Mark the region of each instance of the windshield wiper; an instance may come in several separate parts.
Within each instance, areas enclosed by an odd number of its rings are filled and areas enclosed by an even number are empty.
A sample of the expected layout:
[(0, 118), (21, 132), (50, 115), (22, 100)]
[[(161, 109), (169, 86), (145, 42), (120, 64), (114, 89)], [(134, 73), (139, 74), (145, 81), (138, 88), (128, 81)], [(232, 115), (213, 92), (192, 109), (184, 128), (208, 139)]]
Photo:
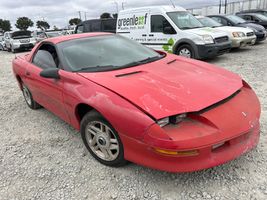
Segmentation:
[(103, 66), (97, 65), (98, 66), (90, 67), (83, 67), (76, 70), (73, 70), (73, 72), (79, 72), (84, 71), (93, 72), (102, 71), (106, 71), (116, 68), (116, 66), (112, 65), (107, 65)]
[(136, 66), (143, 64), (149, 63), (160, 59), (164, 56), (156, 56), (154, 57), (149, 57), (145, 59), (139, 61), (135, 61), (127, 64), (120, 67), (121, 68)]
[(196, 27), (183, 27), (180, 29), (184, 30), (191, 29), (199, 28), (203, 28), (203, 25), (202, 27), (198, 26), (194, 26)]

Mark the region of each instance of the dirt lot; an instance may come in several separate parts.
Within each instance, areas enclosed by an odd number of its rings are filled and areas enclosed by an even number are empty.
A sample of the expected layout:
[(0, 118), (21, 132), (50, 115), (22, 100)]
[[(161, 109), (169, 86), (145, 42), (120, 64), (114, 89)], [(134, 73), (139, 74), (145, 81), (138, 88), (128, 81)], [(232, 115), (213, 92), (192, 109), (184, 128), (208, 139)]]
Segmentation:
[(243, 199), (267, 199), (267, 96), (267, 42), (262, 44), (235, 51), (208, 62), (213, 63), (239, 74), (253, 86), (259, 97), (262, 105), (261, 132), (260, 144), (255, 150), (225, 165), (199, 172), (182, 174), (172, 174), (153, 170), (133, 164), (117, 169), (107, 167), (100, 164), (91, 157), (84, 148), (79, 133), (51, 113), (43, 109), (36, 111), (30, 110), (26, 105), (16, 83), (11, 70), (11, 60), (15, 57), (12, 53), (0, 52), (0, 199), (4, 200), (17, 199), (98, 199), (152, 199), (156, 200), (187, 199)]

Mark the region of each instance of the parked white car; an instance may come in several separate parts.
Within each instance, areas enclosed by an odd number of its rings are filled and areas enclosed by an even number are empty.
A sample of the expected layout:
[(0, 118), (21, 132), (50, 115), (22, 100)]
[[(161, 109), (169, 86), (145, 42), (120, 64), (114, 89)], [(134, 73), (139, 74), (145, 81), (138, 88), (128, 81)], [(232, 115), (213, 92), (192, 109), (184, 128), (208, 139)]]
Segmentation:
[(8, 51), (12, 51), (14, 53), (19, 50), (25, 50), (32, 49), (36, 43), (36, 41), (32, 36), (31, 31), (16, 31), (14, 32), (7, 32), (4, 34), (5, 44), (6, 47)]
[(196, 16), (196, 17), (204, 26), (213, 28), (217, 30), (221, 30), (227, 32), (232, 42), (232, 46), (233, 48), (237, 48), (244, 47), (248, 45), (254, 45), (256, 42), (257, 37), (252, 29), (240, 27), (230, 26), (225, 26), (214, 20), (208, 17), (200, 16)]
[(119, 34), (134, 40), (151, 48), (158, 50), (162, 50), (191, 58), (202, 59), (214, 57), (228, 52), (231, 48), (231, 42), (228, 36), (228, 34), (222, 31), (204, 27), (194, 16), (181, 7), (165, 6), (153, 6), (149, 7), (145, 7), (123, 10), (119, 12), (116, 30), (117, 34)]

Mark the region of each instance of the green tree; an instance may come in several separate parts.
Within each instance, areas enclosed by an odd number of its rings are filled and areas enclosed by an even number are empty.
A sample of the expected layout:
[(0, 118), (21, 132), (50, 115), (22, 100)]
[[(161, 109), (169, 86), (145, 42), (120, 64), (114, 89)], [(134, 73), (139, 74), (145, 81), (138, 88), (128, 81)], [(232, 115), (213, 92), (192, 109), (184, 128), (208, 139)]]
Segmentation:
[(112, 18), (111, 14), (109, 13), (104, 13), (100, 15), (100, 17), (101, 19), (105, 19)]
[(43, 30), (43, 29), (46, 30), (50, 28), (50, 26), (48, 22), (44, 21), (37, 21), (36, 24), (37, 28), (39, 28)]
[(0, 30), (1, 28), (3, 32), (10, 31), (11, 29), (11, 24), (9, 20), (6, 20), (0, 19)]
[(32, 20), (27, 17), (19, 17), (17, 20), (15, 25), (18, 29), (23, 30), (27, 30), (28, 28), (33, 26), (34, 24)]
[(116, 13), (115, 13), (111, 15), (114, 17), (112, 18), (117, 19), (118, 18), (118, 14)]
[(81, 19), (77, 18), (73, 18), (69, 20), (69, 24), (72, 25), (76, 25), (80, 23), (81, 21)]
[(53, 31), (54, 30), (56, 31), (60, 29), (55, 25), (53, 27)]

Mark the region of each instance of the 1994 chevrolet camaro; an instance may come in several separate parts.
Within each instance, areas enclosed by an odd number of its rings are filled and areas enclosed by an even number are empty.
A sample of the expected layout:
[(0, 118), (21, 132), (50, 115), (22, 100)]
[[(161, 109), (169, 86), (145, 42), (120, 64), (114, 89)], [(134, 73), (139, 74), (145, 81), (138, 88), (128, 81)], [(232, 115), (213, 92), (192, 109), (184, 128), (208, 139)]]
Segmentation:
[(259, 140), (259, 131), (260, 105), (257, 97), (249, 85), (237, 75), (207, 63), (160, 52), (156, 52), (135, 42), (117, 35), (106, 33), (90, 33), (73, 35), (47, 39), (38, 44), (28, 55), (17, 57), (13, 62), (13, 71), (28, 106), (33, 109), (44, 107), (80, 131), (85, 145), (94, 158), (103, 164), (110, 166), (121, 166), (130, 161), (152, 168), (172, 172), (186, 172), (199, 170), (219, 165), (236, 158), (256, 146)]

